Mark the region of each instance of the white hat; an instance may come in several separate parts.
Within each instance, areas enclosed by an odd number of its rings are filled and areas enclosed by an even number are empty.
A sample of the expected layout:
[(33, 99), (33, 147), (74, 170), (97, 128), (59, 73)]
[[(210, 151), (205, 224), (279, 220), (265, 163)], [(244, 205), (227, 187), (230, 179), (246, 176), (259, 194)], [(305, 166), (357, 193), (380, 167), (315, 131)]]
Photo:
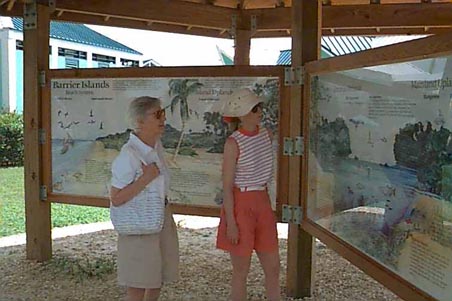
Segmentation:
[(250, 112), (254, 106), (263, 101), (252, 91), (248, 88), (244, 88), (234, 92), (231, 96), (229, 96), (223, 104), (220, 112), (226, 117), (240, 117), (244, 116)]

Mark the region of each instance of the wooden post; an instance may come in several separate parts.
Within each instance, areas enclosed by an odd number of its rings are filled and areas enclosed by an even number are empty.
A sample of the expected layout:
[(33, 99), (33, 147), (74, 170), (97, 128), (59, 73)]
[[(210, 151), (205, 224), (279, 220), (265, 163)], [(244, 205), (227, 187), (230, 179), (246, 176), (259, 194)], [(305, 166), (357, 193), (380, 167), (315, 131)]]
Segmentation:
[[(306, 62), (319, 59), (319, 55), (321, 28), (321, 3), (317, 0), (292, 0), (292, 68), (301, 67)], [(312, 293), (314, 282), (314, 273), (313, 258), (315, 254), (314, 249), (315, 246), (313, 238), (298, 225), (289, 223), (288, 242), (287, 265), (287, 295), (293, 297), (309, 297)], [(289, 162), (289, 204), (295, 206), (302, 206), (306, 179), (302, 178), (302, 157), (292, 156)], [(290, 90), (291, 95), (290, 110), (290, 134), (292, 138), (303, 135), (303, 106), (308, 105), (303, 100), (304, 89), (310, 88), (294, 84)], [(303, 214), (306, 215), (306, 208), (303, 208)]]
[[(24, 166), (25, 176), (25, 202), (26, 224), (26, 241), (27, 259), (42, 261), (49, 260), (52, 252), (51, 235), (50, 202), (41, 201), (40, 194), (43, 173), (41, 160), (42, 150), (39, 140), (39, 130), (42, 126), (41, 113), (42, 94), (39, 79), (40, 71), (48, 71), (49, 61), (49, 7), (38, 4), (34, 1), (30, 1), (25, 4), (27, 12), (36, 15), (36, 20), (29, 22), (25, 16), (24, 21), (24, 117), (24, 146), (25, 162)], [(30, 24), (30, 29), (26, 24)]]
[(251, 35), (251, 31), (247, 30), (237, 30), (236, 35), (234, 38), (235, 40), (235, 48), (234, 61), (234, 65), (249, 65), (250, 63), (250, 53)]

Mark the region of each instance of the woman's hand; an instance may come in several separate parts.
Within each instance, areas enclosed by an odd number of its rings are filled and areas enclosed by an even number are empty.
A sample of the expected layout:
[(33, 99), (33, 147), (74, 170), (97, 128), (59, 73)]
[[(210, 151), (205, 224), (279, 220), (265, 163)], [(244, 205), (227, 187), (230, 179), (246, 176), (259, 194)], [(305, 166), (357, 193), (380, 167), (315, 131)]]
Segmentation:
[(233, 245), (238, 244), (239, 240), (239, 233), (237, 225), (235, 222), (230, 222), (232, 223), (227, 223), (227, 237)]
[(146, 165), (142, 163), (141, 167), (143, 172), (143, 175), (141, 176), (143, 179), (146, 185), (153, 181), (156, 177), (157, 178), (160, 173), (160, 171), (156, 163), (153, 163)]

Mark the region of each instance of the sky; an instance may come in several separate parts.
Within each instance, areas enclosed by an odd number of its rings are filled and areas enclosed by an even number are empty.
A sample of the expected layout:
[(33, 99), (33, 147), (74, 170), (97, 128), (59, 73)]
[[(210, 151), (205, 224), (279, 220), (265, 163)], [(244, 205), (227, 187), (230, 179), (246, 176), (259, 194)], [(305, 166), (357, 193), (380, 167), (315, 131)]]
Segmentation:
[[(220, 58), (217, 51), (217, 46), (233, 58), (234, 50), (233, 40), (229, 39), (210, 38), (197, 36), (132, 29), (91, 25), (87, 25), (92, 29), (144, 54), (143, 59), (152, 59), (164, 66), (196, 66), (217, 65), (221, 64)], [(278, 57), (281, 50), (291, 49), (291, 42), (290, 38), (260, 38), (258, 39), (252, 39), (251, 46), (250, 61), (251, 65), (275, 65)]]

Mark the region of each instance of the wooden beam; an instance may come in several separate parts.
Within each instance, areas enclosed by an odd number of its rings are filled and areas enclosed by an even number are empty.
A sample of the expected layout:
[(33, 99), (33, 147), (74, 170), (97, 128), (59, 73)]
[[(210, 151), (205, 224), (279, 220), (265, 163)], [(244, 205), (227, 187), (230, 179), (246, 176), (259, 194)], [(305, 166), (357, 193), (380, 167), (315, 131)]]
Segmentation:
[[(353, 29), (374, 28), (378, 27), (383, 28), (401, 28), (424, 27), (452, 27), (452, 3), (418, 3), (420, 4), (368, 5), (351, 5), (329, 6), (323, 7), (322, 18), (322, 28), (327, 29)], [(290, 29), (290, 18), (286, 18), (290, 13), (290, 8), (282, 8), (262, 9), (253, 9), (243, 11), (244, 19), (248, 18), (252, 15), (256, 15), (258, 19), (258, 31)]]
[(374, 36), (397, 35), (426, 35), (441, 34), (445, 33), (452, 32), (452, 27), (419, 27), (415, 28), (379, 28), (378, 32), (376, 28), (347, 29), (322, 29), (322, 35), (327, 36), (339, 36), (350, 35), (354, 36), (361, 35)]
[[(417, 4), (370, 5), (333, 6), (325, 8), (323, 17), (324, 21), (322, 25), (323, 28), (345, 28), (394, 27), (439, 26), (452, 26), (452, 3), (445, 4), (419, 3)], [(339, 23), (341, 26), (334, 26)]]
[[(321, 4), (320, 0), (294, 0), (292, 3), (292, 67), (296, 68), (303, 66), (306, 62), (319, 60), (321, 31)], [(287, 259), (287, 295), (293, 297), (309, 297), (312, 293), (314, 281), (314, 268), (313, 264), (314, 248), (314, 241), (313, 237), (302, 229), (300, 225), (293, 224), (289, 224)], [(303, 160), (298, 156), (294, 156), (289, 158), (289, 204), (295, 206), (302, 206), (304, 216), (306, 216), (306, 204), (304, 201), (306, 194), (306, 180), (307, 162), (304, 155)], [(290, 121), (290, 127), (291, 137), (303, 136), (304, 129), (306, 121), (303, 113), (309, 105), (306, 103), (304, 94), (307, 87), (300, 85), (291, 86)]]
[(313, 234), (342, 257), (350, 262), (392, 291), (404, 300), (415, 301), (435, 301), (435, 299), (406, 280), (401, 277), (393, 271), (375, 261), (376, 260), (361, 252), (353, 246), (342, 240), (341, 240), (317, 224), (309, 220), (304, 221), (303, 227)]
[[(369, 5), (323, 6), (323, 35), (393, 35), (416, 34), (434, 34), (452, 31), (452, 3), (427, 3), (423, 4), (380, 5), (376, 4)], [(145, 19), (116, 16), (111, 16), (107, 23), (104, 18), (109, 14), (90, 14), (66, 11), (61, 8), (56, 10), (50, 17), (54, 20), (76, 22), (90, 24), (178, 33), (223, 38), (231, 38), (228, 32), (231, 27), (231, 17), (229, 16), (222, 21), (222, 28), (208, 27), (214, 25), (208, 22), (200, 28), (195, 24), (182, 24), (165, 23), (165, 19)], [(287, 17), (290, 13), (290, 7), (279, 7), (270, 9), (253, 9), (245, 10), (241, 13), (242, 21), (239, 25), (243, 29), (250, 29), (252, 14), (257, 16), (257, 31), (253, 33), (253, 38), (272, 37), (289, 37), (290, 21)], [(0, 6), (0, 15), (7, 16), (23, 16), (22, 6), (15, 5), (10, 12), (4, 6)], [(233, 8), (229, 10), (236, 12)], [(347, 15), (347, 18), (340, 16)], [(192, 27), (187, 31), (188, 26)], [(176, 13), (174, 18), (178, 18)]]
[[(41, 158), (41, 154), (42, 150), (39, 141), (39, 131), (42, 126), (41, 121), (41, 108), (42, 96), (39, 81), (38, 83), (39, 71), (46, 71), (49, 67), (49, 8), (38, 4), (36, 6), (37, 27), (32, 29), (24, 29), (24, 84), (24, 121), (25, 187), (26, 236), (26, 242), (27, 258), (33, 260), (44, 261), (50, 259), (52, 251), (51, 240), (51, 231), (50, 204), (46, 202), (41, 201), (40, 194), (40, 187), (42, 183), (43, 174)], [(25, 4), (32, 10), (33, 4)]]
[(13, 8), (16, 1), (14, 0), (10, 0), (7, 6), (7, 10), (9, 11)]
[(91, 1), (86, 5), (80, 5), (80, 1), (74, 0), (58, 0), (56, 3), (56, 9), (61, 9), (68, 12), (107, 16), (118, 18), (137, 20), (151, 20), (155, 22), (176, 25), (194, 26), (204, 28), (214, 28), (221, 29), (230, 27), (232, 14), (237, 13), (236, 9), (227, 8), (190, 2), (180, 1), (154, 0), (150, 1), (144, 0), (125, 1), (121, 0), (105, 0)]
[[(304, 297), (303, 289), (299, 283), (301, 283), (301, 274), (302, 268), (299, 263), (302, 258), (300, 244), (300, 236), (301, 230), (299, 225), (289, 224), (288, 230), (287, 251), (287, 265), (286, 278), (287, 296), (298, 298)], [(292, 3), (292, 26), (291, 30), (292, 36), (292, 66), (301, 66), (302, 32), (302, 0), (294, 0)], [(299, 157), (291, 157), (289, 160), (289, 182), (288, 201), (290, 206), (302, 206), (299, 201), (300, 193), (300, 186), (299, 186), (301, 171), (301, 162)], [(301, 87), (291, 87), (290, 92), (290, 125), (289, 136), (292, 137), (301, 135), (301, 97), (302, 94)]]
[(372, 49), (340, 57), (334, 57), (320, 60), (316, 62), (307, 63), (305, 66), (307, 73), (311, 73), (315, 75), (353, 69), (362, 68), (370, 66), (392, 64), (408, 61), (427, 59), (435, 57), (452, 55), (452, 33), (437, 35), (387, 46)]
[(250, 58), (251, 36), (251, 31), (247, 30), (239, 30), (241, 29), (237, 30), (236, 29), (235, 44), (234, 65), (249, 65), (250, 63)]

